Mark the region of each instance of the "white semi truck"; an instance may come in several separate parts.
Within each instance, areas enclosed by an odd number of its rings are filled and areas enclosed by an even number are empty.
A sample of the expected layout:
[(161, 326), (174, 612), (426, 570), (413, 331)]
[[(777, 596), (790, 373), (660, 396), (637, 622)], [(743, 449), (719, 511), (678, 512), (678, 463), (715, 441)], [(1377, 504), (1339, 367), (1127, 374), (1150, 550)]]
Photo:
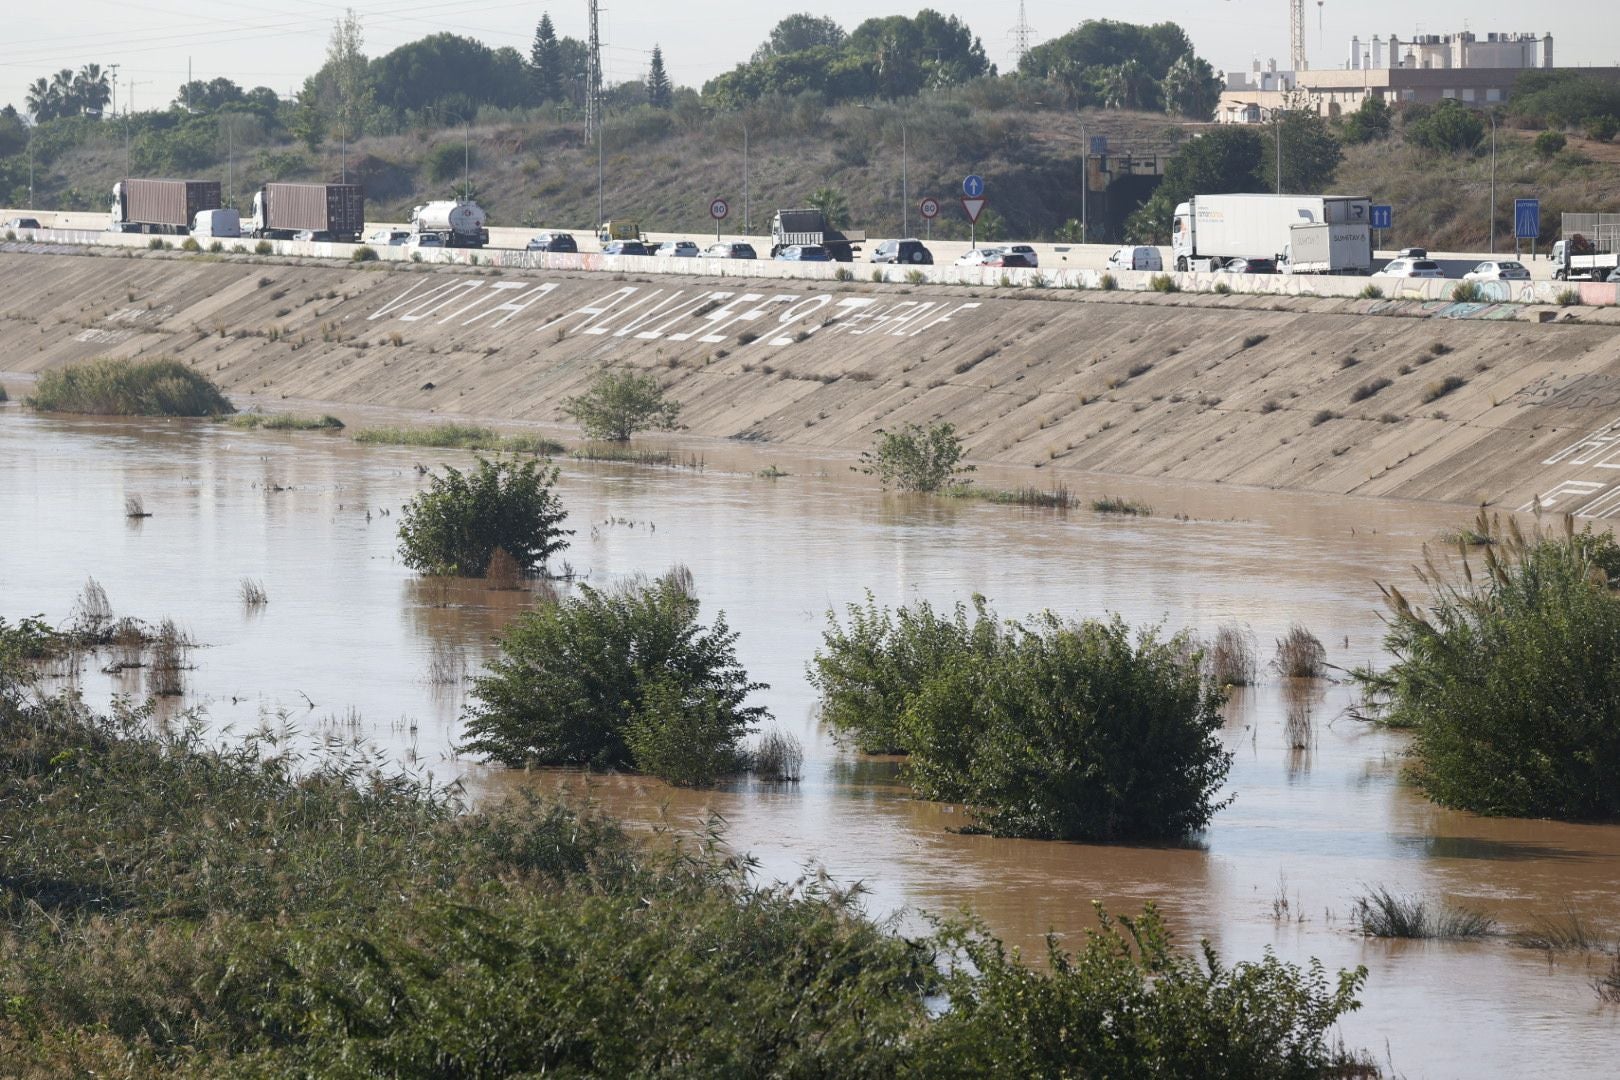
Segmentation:
[(475, 201), (435, 201), (414, 208), (410, 227), (418, 244), (427, 243), (445, 247), (484, 247), (489, 241), (486, 213)]
[(1252, 194), (1199, 195), (1176, 207), (1172, 238), (1176, 270), (1221, 270), (1235, 260), (1271, 262), (1283, 273), (1368, 274), (1373, 268), (1370, 198), (1354, 196), (1309, 196)]

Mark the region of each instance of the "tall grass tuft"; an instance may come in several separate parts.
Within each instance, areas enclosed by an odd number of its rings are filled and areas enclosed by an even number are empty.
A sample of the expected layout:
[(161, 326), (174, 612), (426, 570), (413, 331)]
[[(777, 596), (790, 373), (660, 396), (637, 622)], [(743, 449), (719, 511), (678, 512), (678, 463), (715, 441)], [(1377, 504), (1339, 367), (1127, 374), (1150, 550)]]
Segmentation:
[(109, 415), (201, 417), (232, 413), (236, 410), (215, 384), (176, 359), (124, 360), (105, 358), (41, 374), (28, 405), (41, 411)]
[(150, 512), (145, 510), (143, 498), (138, 494), (130, 494), (125, 496), (125, 517), (131, 519), (142, 519), (152, 516)]
[(1257, 649), (1253, 632), (1234, 623), (1219, 627), (1205, 655), (1204, 663), (1208, 678), (1218, 686), (1246, 686), (1255, 683), (1258, 672)]
[(1326, 672), (1326, 650), (1322, 642), (1304, 626), (1297, 623), (1291, 626), (1287, 634), (1276, 641), (1276, 651), (1272, 664), (1274, 670), (1280, 675), (1290, 678), (1321, 678)]
[(514, 591), (521, 588), (523, 573), (516, 559), (503, 548), (497, 546), (492, 553), (484, 574), (485, 585), (492, 589), (502, 591)]
[(1131, 516), (1151, 516), (1152, 510), (1148, 504), (1118, 496), (1106, 496), (1092, 501), (1091, 508), (1095, 513)]
[(797, 782), (801, 776), (804, 753), (802, 745), (797, 737), (791, 733), (774, 728), (764, 734), (753, 756), (752, 767), (756, 775), (763, 780)]
[(102, 629), (112, 622), (114, 613), (104, 587), (93, 578), (88, 578), (74, 606), (72, 616), (72, 631), (92, 639), (99, 637)]
[(1562, 909), (1555, 914), (1542, 914), (1535, 917), (1530, 927), (1515, 936), (1515, 943), (1523, 947), (1550, 951), (1589, 951), (1604, 948), (1606, 944), (1583, 919), (1572, 903), (1566, 901)]
[(946, 490), (945, 494), (951, 497), (977, 500), (998, 504), (1067, 509), (1079, 506), (1079, 500), (1067, 487), (1059, 486), (1049, 490), (1033, 487), (1021, 487), (1013, 489), (984, 488), (975, 486), (960, 485)]
[(1593, 980), (1593, 985), (1600, 998), (1609, 1003), (1620, 1004), (1620, 949), (1617, 949), (1610, 967), (1608, 971)]
[(1352, 922), (1364, 935), (1385, 938), (1418, 939), (1467, 939), (1483, 937), (1494, 931), (1494, 920), (1481, 913), (1440, 903), (1433, 903), (1420, 896), (1404, 896), (1391, 892), (1386, 886), (1378, 886), (1356, 900), (1352, 912)]
[(277, 431), (340, 430), (345, 427), (343, 421), (329, 414), (318, 416), (305, 416), (281, 413), (266, 413), (254, 411), (233, 415), (227, 422), (230, 426), (245, 429), (257, 429)]
[(563, 446), (552, 440), (526, 435), (504, 436), (487, 427), (454, 423), (446, 423), (423, 428), (387, 427), (362, 429), (354, 434), (353, 440), (363, 444), (450, 448), (501, 452), (530, 453), (543, 456), (552, 456), (563, 452)]
[(185, 664), (185, 650), (190, 646), (190, 642), (171, 619), (165, 619), (161, 624), (155, 641), (152, 646), (152, 655), (148, 668), (148, 690), (156, 696), (179, 696), (184, 692), (183, 681), (183, 672)]
[(268, 603), (268, 595), (261, 581), (245, 577), (240, 580), (239, 587), (239, 593), (242, 603), (246, 606), (251, 608), (262, 607)]

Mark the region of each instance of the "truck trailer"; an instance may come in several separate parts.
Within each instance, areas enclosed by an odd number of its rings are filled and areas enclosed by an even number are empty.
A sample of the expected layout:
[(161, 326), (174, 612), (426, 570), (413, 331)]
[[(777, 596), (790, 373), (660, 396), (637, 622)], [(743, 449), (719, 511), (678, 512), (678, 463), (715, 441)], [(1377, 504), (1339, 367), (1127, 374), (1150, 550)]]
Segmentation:
[(1620, 263), (1620, 213), (1563, 213), (1561, 225), (1561, 237), (1554, 245), (1551, 255), (1554, 266), (1553, 277), (1558, 280), (1615, 280), (1617, 267)]
[(841, 262), (850, 262), (866, 238), (864, 231), (841, 231), (832, 228), (821, 209), (778, 210), (773, 219), (771, 255), (773, 259), (783, 248), (792, 246), (817, 245), (824, 247), (830, 259)]
[[(1370, 198), (1354, 196), (1307, 196), (1256, 194), (1199, 195), (1176, 207), (1172, 238), (1176, 270), (1219, 270), (1235, 259), (1276, 261), (1280, 267), (1290, 257), (1294, 273), (1370, 273), (1373, 265)], [(1335, 226), (1331, 233), (1307, 232), (1298, 239), (1306, 247), (1295, 249), (1294, 229), (1298, 226)], [(1296, 250), (1307, 258), (1293, 257)]]
[(244, 232), (251, 237), (271, 239), (305, 239), (354, 243), (360, 240), (365, 227), (364, 188), (355, 184), (283, 183), (268, 183), (253, 196), (251, 216), (243, 223)]
[(421, 243), (427, 238), (434, 238), (427, 241), (446, 247), (468, 247), (481, 248), (489, 242), (486, 213), (475, 201), (436, 201), (415, 207), (412, 214), (411, 226), (416, 242)]
[(114, 183), (111, 201), (109, 231), (170, 234), (188, 234), (198, 213), (222, 208), (221, 186), (218, 181), (128, 178)]

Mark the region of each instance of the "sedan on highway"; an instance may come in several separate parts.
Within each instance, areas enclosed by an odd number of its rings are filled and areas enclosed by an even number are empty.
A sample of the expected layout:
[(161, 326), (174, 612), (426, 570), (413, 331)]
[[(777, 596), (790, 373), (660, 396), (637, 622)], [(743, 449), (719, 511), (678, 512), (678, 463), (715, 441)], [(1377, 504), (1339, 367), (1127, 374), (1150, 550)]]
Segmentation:
[(1003, 253), (1003, 249), (999, 247), (985, 247), (971, 249), (956, 260), (954, 265), (963, 266), (1000, 266)]
[(757, 254), (755, 250), (750, 244), (741, 242), (720, 242), (711, 245), (705, 250), (704, 255), (710, 258), (718, 258), (752, 260), (757, 259)]
[(701, 254), (695, 242), (686, 240), (667, 241), (660, 244), (652, 254), (662, 257), (696, 258)]
[(563, 253), (578, 253), (577, 240), (571, 234), (561, 232), (540, 233), (525, 244), (528, 251)]
[(28, 229), (33, 230), (43, 228), (37, 218), (30, 217), (18, 217), (7, 220), (5, 227), (9, 229)]
[(1444, 272), (1436, 262), (1426, 259), (1403, 258), (1394, 260), (1377, 273), (1383, 276), (1411, 278), (1440, 279), (1445, 277)]
[(1503, 261), (1487, 261), (1479, 263), (1475, 268), (1464, 276), (1464, 281), (1498, 281), (1515, 280), (1526, 281), (1531, 280), (1531, 273), (1522, 263), (1510, 260)]
[(825, 247), (818, 245), (793, 245), (782, 249), (775, 257), (777, 261), (826, 262), (832, 261)]
[(1273, 274), (1278, 271), (1274, 260), (1255, 258), (1251, 259), (1239, 257), (1227, 261), (1222, 268), (1224, 272), (1236, 274)]
[(1038, 258), (1036, 253), (1030, 245), (1022, 244), (1013, 244), (1004, 249), (1001, 266), (1011, 267), (1038, 268)]
[(634, 240), (615, 240), (609, 242), (602, 247), (602, 255), (624, 255), (645, 256), (650, 254), (646, 246), (642, 242)]

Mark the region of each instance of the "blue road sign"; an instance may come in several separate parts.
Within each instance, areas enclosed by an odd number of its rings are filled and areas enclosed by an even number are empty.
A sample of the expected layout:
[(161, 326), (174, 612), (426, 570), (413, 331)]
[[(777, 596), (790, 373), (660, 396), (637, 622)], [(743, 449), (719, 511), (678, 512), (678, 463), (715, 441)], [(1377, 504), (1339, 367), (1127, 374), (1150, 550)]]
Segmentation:
[(1389, 205), (1372, 205), (1370, 225), (1373, 229), (1386, 230), (1393, 228), (1393, 208)]
[(1540, 206), (1539, 199), (1515, 199), (1515, 239), (1537, 239), (1540, 234)]
[(984, 194), (985, 188), (984, 178), (976, 174), (965, 177), (962, 186), (963, 194), (969, 198), (979, 198)]

